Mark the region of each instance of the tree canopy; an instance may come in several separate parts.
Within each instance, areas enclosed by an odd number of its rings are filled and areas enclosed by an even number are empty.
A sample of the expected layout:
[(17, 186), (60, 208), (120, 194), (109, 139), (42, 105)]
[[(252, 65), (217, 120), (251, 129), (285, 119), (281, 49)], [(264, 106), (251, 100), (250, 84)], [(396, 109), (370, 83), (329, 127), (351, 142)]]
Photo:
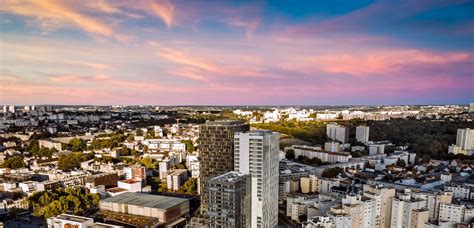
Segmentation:
[(58, 164), (58, 169), (65, 171), (69, 171), (80, 167), (81, 162), (83, 162), (87, 160), (92, 158), (91, 156), (90, 158), (81, 152), (74, 152), (67, 155), (62, 155), (59, 157)]
[(40, 217), (47, 218), (56, 216), (60, 214), (67, 213), (71, 213), (77, 215), (83, 215), (98, 207), (100, 199), (100, 196), (97, 194), (87, 194), (85, 189), (78, 187), (64, 189), (62, 188), (53, 189), (52, 191), (43, 191), (35, 193), (27, 199), (28, 200), (35, 216)]
[(8, 168), (13, 169), (22, 168), (26, 167), (26, 164), (21, 156), (13, 156), (4, 160), (3, 166), (4, 168)]

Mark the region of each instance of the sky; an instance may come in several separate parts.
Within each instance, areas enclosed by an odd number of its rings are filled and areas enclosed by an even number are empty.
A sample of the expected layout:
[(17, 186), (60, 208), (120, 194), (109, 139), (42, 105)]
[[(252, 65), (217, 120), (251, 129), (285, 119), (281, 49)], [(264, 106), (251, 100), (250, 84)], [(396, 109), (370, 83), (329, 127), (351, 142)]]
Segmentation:
[(151, 0), (117, 1), (36, 0), (32, 1), (3, 0), (0, 9), (0, 104), (145, 105), (279, 105), (404, 104), (466, 104), (474, 101), (474, 1), (453, 0), (381, 1), (314, 0), (310, 1), (225, 1), (215, 0), (193, 1), (155, 1)]

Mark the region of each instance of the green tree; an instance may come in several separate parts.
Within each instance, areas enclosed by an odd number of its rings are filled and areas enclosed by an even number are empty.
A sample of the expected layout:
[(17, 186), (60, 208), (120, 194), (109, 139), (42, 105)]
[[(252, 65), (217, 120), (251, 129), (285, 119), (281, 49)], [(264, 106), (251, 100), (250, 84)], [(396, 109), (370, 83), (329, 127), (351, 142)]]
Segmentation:
[(329, 178), (333, 178), (338, 176), (339, 174), (344, 172), (343, 168), (339, 167), (336, 167), (327, 169), (322, 173), (322, 177)]
[(406, 162), (402, 159), (398, 159), (396, 163), (397, 166), (400, 167), (405, 167), (406, 166)]
[(162, 180), (164, 181), (161, 181), (160, 186), (158, 189), (159, 192), (167, 192), (168, 190), (166, 181)]
[(58, 188), (48, 191), (36, 192), (28, 198), (29, 203), (32, 209), (35, 216), (45, 218), (53, 217), (60, 214), (65, 213), (70, 213), (78, 215), (83, 215), (87, 213), (92, 210), (96, 210), (99, 204), (100, 198), (99, 194), (87, 194), (85, 190), (79, 187), (73, 187), (68, 189)]
[(83, 151), (87, 149), (87, 145), (85, 141), (82, 139), (81, 139), (74, 138), (69, 141), (68, 146), (71, 151), (76, 152)]
[(182, 140), (181, 142), (185, 144), (186, 145), (186, 149), (188, 153), (191, 153), (195, 151), (194, 144), (192, 141), (193, 140)]
[(290, 149), (288, 150), (287, 150), (285, 154), (285, 158), (288, 160), (294, 160), (295, 158), (295, 151), (291, 149)]
[(197, 179), (195, 178), (190, 178), (181, 186), (179, 190), (184, 193), (189, 194), (193, 194), (193, 195), (197, 194)]
[(156, 165), (152, 158), (148, 157), (146, 157), (142, 159), (141, 158), (140, 163), (146, 167), (146, 169), (155, 169), (156, 167)]
[(62, 155), (59, 157), (58, 164), (58, 169), (65, 171), (69, 171), (80, 167), (81, 162), (88, 160), (88, 158), (81, 152), (74, 152), (67, 155)]
[(52, 152), (49, 148), (45, 147), (41, 147), (37, 153), (36, 155), (39, 157), (46, 157), (51, 158), (53, 154), (53, 150)]
[(26, 164), (21, 156), (19, 156), (15, 155), (15, 156), (10, 157), (4, 160), (3, 167), (6, 168), (15, 169), (22, 168), (26, 167)]
[(37, 140), (31, 140), (28, 145), (25, 149), (26, 151), (31, 153), (31, 154), (36, 156), (36, 155), (38, 152), (40, 148), (39, 147), (39, 141)]

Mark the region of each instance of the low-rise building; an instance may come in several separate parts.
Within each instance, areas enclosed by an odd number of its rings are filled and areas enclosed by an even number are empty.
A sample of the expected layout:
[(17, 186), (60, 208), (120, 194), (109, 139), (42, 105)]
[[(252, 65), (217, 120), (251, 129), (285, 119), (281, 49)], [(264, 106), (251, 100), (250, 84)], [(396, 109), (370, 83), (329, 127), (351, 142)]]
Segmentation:
[(176, 191), (181, 187), (188, 178), (188, 171), (185, 169), (178, 169), (176, 170), (172, 170), (167, 174), (166, 179), (167, 188), (171, 190)]
[(181, 198), (147, 194), (127, 192), (119, 195), (101, 200), (100, 205), (100, 210), (133, 215), (151, 217), (157, 218), (159, 222), (164, 224), (172, 222), (181, 217), (186, 216), (189, 212), (189, 200)]

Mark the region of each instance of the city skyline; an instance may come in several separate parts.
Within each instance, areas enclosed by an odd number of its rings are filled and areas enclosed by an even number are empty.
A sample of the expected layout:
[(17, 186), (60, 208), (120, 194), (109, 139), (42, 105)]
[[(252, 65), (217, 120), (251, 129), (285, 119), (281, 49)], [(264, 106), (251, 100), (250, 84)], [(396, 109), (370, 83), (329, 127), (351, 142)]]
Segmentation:
[(474, 1), (405, 1), (401, 2), (379, 1), (334, 1), (322, 3), (302, 2), (292, 5), (281, 1), (231, 2), (140, 1), (135, 3), (122, 1), (34, 1), (3, 1), (0, 11), (1, 42), (0, 77), (0, 103), (5, 104), (142, 105), (267, 105), (414, 104), (467, 104), (474, 100), (473, 57), (473, 17)]

